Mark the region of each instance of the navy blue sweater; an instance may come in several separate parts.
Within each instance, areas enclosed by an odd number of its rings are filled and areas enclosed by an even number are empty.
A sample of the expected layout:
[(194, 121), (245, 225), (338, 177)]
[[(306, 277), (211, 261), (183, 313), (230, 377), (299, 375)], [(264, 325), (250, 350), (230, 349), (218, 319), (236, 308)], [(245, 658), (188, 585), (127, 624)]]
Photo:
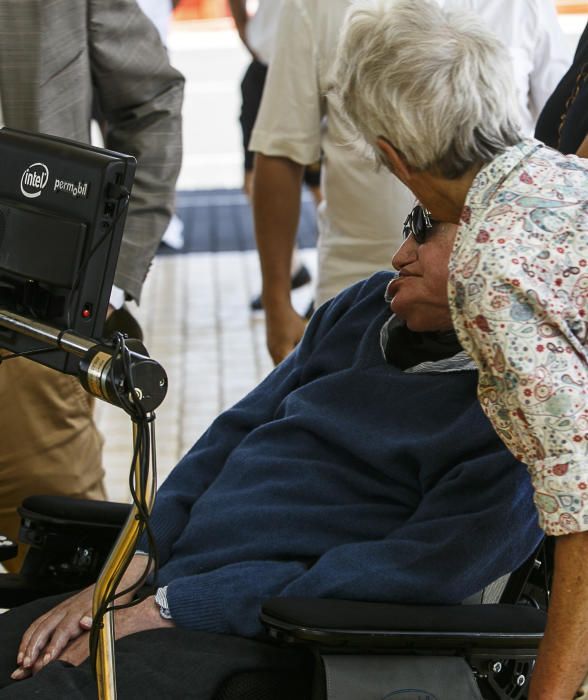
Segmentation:
[(157, 585), (168, 585), (168, 601), (175, 624), (193, 629), (252, 636), (261, 632), (257, 614), (263, 601), (272, 596), (295, 596), (421, 603), (457, 603), (523, 562), (540, 540), (527, 472), (503, 447), (477, 404), (475, 371), (440, 374), (408, 374), (384, 362), (379, 345), (379, 330), (390, 313), (382, 298), (390, 274), (381, 273), (339, 295), (316, 312), (298, 349), (238, 404), (220, 416), (171, 473), (157, 494), (152, 523), (162, 562)]

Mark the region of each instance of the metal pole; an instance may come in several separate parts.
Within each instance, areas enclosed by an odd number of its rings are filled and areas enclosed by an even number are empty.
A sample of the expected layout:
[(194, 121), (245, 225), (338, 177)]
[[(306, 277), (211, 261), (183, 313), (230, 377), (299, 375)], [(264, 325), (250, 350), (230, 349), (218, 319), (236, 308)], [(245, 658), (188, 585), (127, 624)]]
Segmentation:
[[(101, 625), (98, 632), (98, 642), (96, 658), (96, 674), (99, 700), (116, 700), (117, 695), (116, 688), (114, 645), (115, 638), (114, 617), (112, 612), (106, 612), (103, 621), (96, 620), (104, 602), (113, 594), (133, 554), (142, 529), (138, 508), (134, 504), (127, 520), (103, 568), (95, 587), (93, 599), (93, 620)], [(116, 405), (107, 392), (100, 389), (112, 368), (111, 355), (102, 351), (97, 354), (94, 349), (104, 347), (92, 340), (69, 331), (62, 332), (51, 326), (0, 308), (0, 326), (41, 341), (46, 344), (86, 359), (91, 350), (97, 366), (91, 363), (85, 368), (88, 379), (86, 389), (91, 393)], [(137, 452), (132, 468), (134, 473), (137, 500), (146, 504), (150, 513), (154, 498), (151, 473), (144, 478), (141, 472), (141, 454)], [(150, 377), (157, 390), (149, 392), (153, 399), (150, 404), (143, 403), (147, 421), (153, 420), (154, 416), (150, 411), (162, 402), (167, 384), (165, 372), (158, 366), (162, 373)], [(133, 419), (133, 454), (137, 438), (138, 427)], [(136, 354), (138, 360), (152, 362), (147, 358)], [(94, 386), (95, 392), (89, 390)]]
[[(141, 523), (137, 517), (138, 513), (138, 508), (134, 505), (95, 586), (93, 602), (93, 615), (94, 619), (104, 600), (113, 593), (117, 584), (125, 570), (135, 549), (139, 537), (141, 533)], [(104, 618), (103, 624), (99, 631), (98, 642), (98, 649), (96, 657), (96, 672), (99, 700), (116, 700), (115, 660), (114, 649), (115, 633), (113, 612), (107, 612)], [(151, 511), (154, 495), (151, 488), (151, 476), (143, 483), (140, 457), (138, 453), (133, 466), (137, 498), (140, 502), (148, 493), (148, 510)], [(137, 438), (137, 425), (133, 421), (133, 446)]]
[(57, 329), (49, 325), (29, 319), (8, 310), (0, 309), (0, 325), (9, 329), (34, 338), (75, 355), (82, 357), (87, 352), (97, 344), (96, 341), (92, 340), (71, 332), (60, 333)]

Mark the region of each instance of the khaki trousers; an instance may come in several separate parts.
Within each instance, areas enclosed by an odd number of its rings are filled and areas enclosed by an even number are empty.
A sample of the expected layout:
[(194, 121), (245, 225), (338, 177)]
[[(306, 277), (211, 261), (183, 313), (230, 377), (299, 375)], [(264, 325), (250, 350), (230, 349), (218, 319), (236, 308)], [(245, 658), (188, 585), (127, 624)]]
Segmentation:
[[(40, 365), (30, 360), (17, 358), (0, 364), (0, 532), (16, 542), (20, 520), (16, 510), (24, 498), (31, 495), (48, 494), (65, 495), (93, 499), (104, 499), (102, 459), (102, 438), (93, 421), (93, 400), (82, 388), (77, 379)], [(19, 558), (5, 562), (6, 567), (13, 572), (19, 570), (25, 552), (19, 552)]]

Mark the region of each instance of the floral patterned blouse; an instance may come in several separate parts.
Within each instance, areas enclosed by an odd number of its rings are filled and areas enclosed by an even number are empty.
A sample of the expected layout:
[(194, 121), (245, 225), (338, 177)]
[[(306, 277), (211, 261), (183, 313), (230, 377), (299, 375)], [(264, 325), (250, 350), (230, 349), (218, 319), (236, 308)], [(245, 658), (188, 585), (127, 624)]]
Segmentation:
[(559, 535), (588, 529), (588, 168), (576, 156), (563, 156), (533, 140), (526, 140), (502, 154), (479, 172), (468, 194), (450, 262), (449, 295), (454, 324), (462, 345), (479, 367), (478, 395), (482, 406), (503, 441), (518, 459), (527, 464), (533, 481), (540, 524), (548, 534)]

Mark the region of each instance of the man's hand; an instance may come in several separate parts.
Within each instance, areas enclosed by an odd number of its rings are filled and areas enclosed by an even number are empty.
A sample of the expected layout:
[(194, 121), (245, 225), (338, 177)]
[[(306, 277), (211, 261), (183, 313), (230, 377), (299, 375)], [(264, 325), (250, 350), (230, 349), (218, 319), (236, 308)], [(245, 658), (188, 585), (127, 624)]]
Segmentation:
[(300, 341), (304, 333), (306, 325), (306, 321), (290, 306), (280, 309), (275, 309), (268, 308), (264, 300), (264, 306), (266, 314), (266, 333), (267, 347), (274, 363), (279, 364), (296, 346)]
[[(132, 607), (121, 610), (115, 611), (115, 638), (119, 639), (142, 631), (164, 627), (174, 627), (174, 623), (161, 617), (158, 606), (155, 602), (154, 596), (150, 596), (140, 603)], [(87, 659), (89, 652), (89, 631), (72, 641), (58, 659), (77, 666)], [(85, 623), (89, 630), (92, 620), (88, 619)]]
[[(26, 678), (60, 656), (74, 640), (86, 638), (92, 623), (92, 605), (94, 586), (91, 586), (65, 600), (33, 622), (25, 632), (19, 646), (16, 662), (17, 668), (12, 677), (16, 680)], [(145, 570), (147, 559), (144, 555), (135, 555), (119, 585), (119, 590), (130, 588), (138, 581)], [(130, 601), (133, 595), (132, 591), (117, 600), (120, 605)]]
[(20, 644), (16, 661), (18, 667), (11, 678), (19, 680), (27, 677), (58, 657), (71, 642), (85, 633), (88, 628), (81, 623), (85, 618), (91, 621), (92, 609), (92, 599), (94, 587), (91, 586), (64, 601), (32, 623), (23, 636)]
[(294, 348), (304, 334), (305, 322), (294, 310), (291, 304), (291, 261), (300, 214), (300, 201), (304, 166), (288, 159), (270, 156), (258, 153), (255, 160), (253, 197), (255, 229), (263, 282), (262, 300), (266, 318), (266, 336), (268, 349), (273, 360), (277, 365)]
[[(44, 656), (37, 655), (35, 660), (29, 667), (25, 666), (27, 660), (23, 659), (23, 665), (18, 667), (12, 677), (17, 680), (23, 679), (35, 674), (44, 668), (47, 664), (56, 659), (78, 666), (89, 657), (89, 631), (92, 625), (92, 619), (90, 615), (85, 615), (80, 618), (73, 612), (77, 606), (73, 604), (69, 606), (71, 634), (66, 643), (65, 636), (60, 637), (64, 643), (62, 652), (57, 650), (61, 648), (54, 643), (45, 647)], [(173, 627), (174, 623), (161, 617), (158, 606), (155, 602), (154, 596), (150, 596), (135, 606), (121, 610), (115, 611), (115, 638), (119, 639), (128, 635), (151, 629), (166, 627)], [(28, 658), (32, 659), (35, 652), (31, 651)], [(57, 608), (50, 613), (56, 612)]]

